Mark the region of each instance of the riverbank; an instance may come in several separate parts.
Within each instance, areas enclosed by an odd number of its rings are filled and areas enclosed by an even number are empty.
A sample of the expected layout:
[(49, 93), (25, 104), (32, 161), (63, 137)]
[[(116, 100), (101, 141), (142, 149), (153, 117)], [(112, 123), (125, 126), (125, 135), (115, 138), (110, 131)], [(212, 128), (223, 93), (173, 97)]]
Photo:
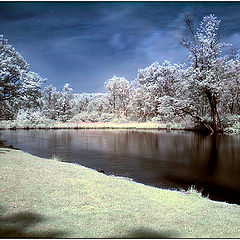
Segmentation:
[(1, 208), (0, 227), (0, 237), (75, 238), (203, 238), (240, 238), (240, 206), (219, 202), (215, 202), (203, 197), (194, 191), (182, 192), (159, 189), (134, 182), (120, 177), (108, 176), (91, 169), (75, 164), (62, 162), (52, 159), (44, 159), (36, 157), (18, 150), (0, 148), (0, 174), (1, 180), (0, 203)]
[[(42, 130), (75, 129), (127, 129), (150, 130), (165, 130), (169, 131), (174, 130), (179, 130), (192, 131), (205, 132), (206, 134), (206, 129), (204, 129), (200, 126), (198, 126), (192, 122), (170, 123), (156, 122), (149, 121), (149, 122), (118, 121), (108, 122), (70, 122), (72, 121), (62, 122), (52, 121), (48, 123), (42, 124), (44, 123), (38, 124), (19, 122), (15, 120), (11, 121), (2, 120), (0, 123), (0, 130), (34, 130), (34, 129), (38, 130)], [(225, 134), (230, 135), (240, 134), (240, 127), (239, 123), (236, 123), (224, 129), (221, 133)], [(208, 134), (211, 133), (207, 130)]]
[(14, 121), (0, 121), (0, 130), (5, 130), (30, 129), (55, 129), (53, 130), (60, 129), (145, 129), (168, 130), (194, 130), (194, 125), (192, 124), (169, 123), (151, 122), (141, 122), (143, 123), (136, 122), (132, 122), (128, 121), (124, 122), (63, 122), (57, 122), (46, 124), (27, 124), (21, 123)]

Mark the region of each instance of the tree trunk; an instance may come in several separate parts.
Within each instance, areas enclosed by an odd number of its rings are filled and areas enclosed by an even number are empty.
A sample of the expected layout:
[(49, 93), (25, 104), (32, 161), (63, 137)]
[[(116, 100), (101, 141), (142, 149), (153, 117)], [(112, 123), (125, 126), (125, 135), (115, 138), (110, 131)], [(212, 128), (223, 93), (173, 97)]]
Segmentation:
[(217, 102), (216, 97), (212, 95), (212, 94), (208, 89), (206, 92), (209, 102), (211, 111), (212, 125), (213, 130), (217, 132), (218, 131), (219, 131), (218, 121), (217, 114)]

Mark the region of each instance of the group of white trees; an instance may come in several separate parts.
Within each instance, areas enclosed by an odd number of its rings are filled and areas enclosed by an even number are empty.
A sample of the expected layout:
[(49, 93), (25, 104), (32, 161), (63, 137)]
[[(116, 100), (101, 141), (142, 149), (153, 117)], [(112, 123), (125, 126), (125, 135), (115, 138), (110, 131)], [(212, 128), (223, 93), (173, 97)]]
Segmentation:
[(72, 105), (71, 103), (73, 98), (72, 89), (68, 83), (66, 83), (63, 88), (59, 93), (56, 89), (56, 88), (51, 85), (47, 86), (44, 90), (40, 99), (40, 108), (43, 114), (48, 118), (54, 120), (66, 121), (71, 118), (73, 117), (73, 112)]
[(154, 119), (167, 122), (175, 120), (183, 120), (190, 117), (192, 121), (213, 132), (222, 130), (235, 121), (239, 121), (240, 111), (240, 61), (237, 51), (228, 55), (223, 55), (222, 50), (230, 45), (221, 43), (218, 32), (220, 22), (214, 15), (204, 16), (199, 28), (195, 29), (193, 21), (186, 15), (185, 22), (188, 33), (181, 41), (182, 45), (188, 49), (189, 55), (189, 64), (171, 64), (168, 60), (161, 63), (156, 62), (143, 69), (139, 69), (136, 79), (130, 82), (123, 77), (114, 76), (105, 82), (106, 93), (84, 94), (73, 94), (69, 84), (65, 84), (62, 90), (58, 91), (51, 85), (47, 86), (42, 93), (40, 89), (43, 81), (37, 74), (29, 71), (29, 66), (20, 54), (0, 36), (0, 76), (1, 80), (0, 91), (0, 119), (15, 119), (19, 113), (22, 117), (24, 109), (29, 115), (29, 110), (37, 107), (39, 112), (48, 119), (63, 121), (111, 121), (115, 118), (124, 118), (130, 120), (145, 121)]

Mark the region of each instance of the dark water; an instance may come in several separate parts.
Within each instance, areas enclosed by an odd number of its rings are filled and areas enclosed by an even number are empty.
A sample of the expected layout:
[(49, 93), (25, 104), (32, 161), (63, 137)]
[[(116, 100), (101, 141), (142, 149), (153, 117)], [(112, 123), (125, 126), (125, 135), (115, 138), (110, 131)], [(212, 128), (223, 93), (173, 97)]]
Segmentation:
[(191, 132), (178, 131), (169, 133), (162, 131), (116, 130), (26, 130), (19, 130), (17, 131), (2, 131), (2, 138), (7, 140), (7, 144), (11, 144), (16, 147), (22, 150), (41, 157), (49, 158), (53, 155), (57, 155), (65, 161), (74, 162), (95, 169), (103, 169), (106, 174), (129, 177), (138, 182), (163, 188), (178, 189), (183, 189), (187, 190), (190, 186), (195, 186), (196, 189), (202, 190), (204, 195), (209, 195), (210, 199), (225, 201), (240, 204), (240, 136), (227, 136), (223, 135), (211, 136), (205, 136)]

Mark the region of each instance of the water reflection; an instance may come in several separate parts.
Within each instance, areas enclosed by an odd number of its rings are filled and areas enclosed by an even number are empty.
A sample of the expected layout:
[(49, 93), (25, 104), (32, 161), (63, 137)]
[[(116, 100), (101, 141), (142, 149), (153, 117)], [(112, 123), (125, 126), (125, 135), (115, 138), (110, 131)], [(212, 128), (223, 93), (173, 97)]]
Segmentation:
[(168, 133), (164, 131), (112, 130), (30, 130), (28, 131), (3, 131), (3, 138), (7, 139), (7, 143), (38, 156), (50, 158), (53, 155), (57, 155), (67, 161), (76, 162), (82, 165), (97, 169), (102, 169), (108, 174), (130, 177), (139, 182), (164, 188), (181, 188), (186, 189), (192, 185), (199, 189), (203, 189), (204, 194), (209, 194), (211, 198), (226, 201), (240, 203), (240, 180), (239, 176), (240, 170), (240, 136), (229, 136), (221, 135), (207, 136), (201, 135), (191, 132), (176, 132)]

